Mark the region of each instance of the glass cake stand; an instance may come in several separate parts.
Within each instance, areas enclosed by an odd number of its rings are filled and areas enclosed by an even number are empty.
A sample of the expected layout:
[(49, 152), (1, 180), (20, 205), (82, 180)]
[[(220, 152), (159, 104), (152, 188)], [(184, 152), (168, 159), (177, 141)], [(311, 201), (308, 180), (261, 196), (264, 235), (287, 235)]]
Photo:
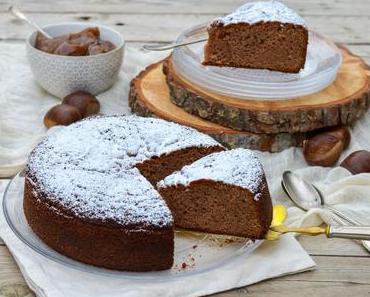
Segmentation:
[(218, 236), (187, 231), (179, 231), (175, 233), (175, 243), (174, 264), (171, 270), (152, 272), (125, 272), (105, 269), (89, 265), (76, 261), (57, 252), (45, 244), (32, 230), (29, 226), (25, 217), (23, 209), (23, 203), (24, 177), (21, 172), (9, 183), (4, 193), (3, 206), (3, 210), (7, 223), (18, 238), (35, 251), (41, 255), (51, 260), (68, 267), (95, 274), (102, 274), (108, 276), (146, 280), (151, 279), (161, 280), (187, 276), (206, 272), (217, 268), (227, 264), (231, 264), (235, 261), (245, 261), (245, 258), (255, 250), (262, 242), (244, 238), (225, 236)]
[[(172, 59), (175, 70), (178, 74), (193, 84), (217, 94), (251, 100), (280, 100), (311, 94), (321, 90), (331, 84), (335, 79), (339, 68), (342, 62), (342, 56), (340, 51), (335, 44), (314, 31), (309, 31), (309, 41), (305, 67), (298, 73), (284, 73), (275, 71), (225, 67), (206, 66), (202, 65), (203, 57), (204, 42), (194, 44), (181, 47), (174, 49)], [(177, 42), (188, 41), (207, 38), (206, 25), (199, 25), (185, 31), (178, 37)]]

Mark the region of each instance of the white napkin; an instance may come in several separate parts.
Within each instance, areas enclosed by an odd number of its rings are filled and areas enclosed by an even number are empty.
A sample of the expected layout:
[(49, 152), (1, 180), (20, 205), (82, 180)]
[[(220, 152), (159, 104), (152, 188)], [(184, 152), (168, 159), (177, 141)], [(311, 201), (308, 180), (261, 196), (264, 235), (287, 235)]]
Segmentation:
[[(325, 203), (338, 210), (349, 217), (354, 219), (364, 225), (370, 225), (370, 173), (365, 173), (356, 175), (352, 175), (349, 171), (341, 167), (333, 168), (310, 167), (297, 170), (295, 172), (314, 184), (322, 192)], [(288, 217), (286, 224), (294, 226), (309, 226), (320, 225), (323, 221), (327, 224), (337, 224), (333, 219), (333, 215), (329, 210), (321, 208), (313, 208), (306, 212), (292, 205), (287, 199), (279, 183), (273, 183), (273, 192), (276, 193), (276, 197), (280, 197), (277, 201), (289, 206), (288, 211)]]

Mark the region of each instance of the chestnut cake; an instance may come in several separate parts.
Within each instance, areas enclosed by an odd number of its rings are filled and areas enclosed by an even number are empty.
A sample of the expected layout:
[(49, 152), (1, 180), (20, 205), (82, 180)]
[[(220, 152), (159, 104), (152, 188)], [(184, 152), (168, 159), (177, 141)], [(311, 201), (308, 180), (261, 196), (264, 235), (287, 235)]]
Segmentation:
[(298, 14), (283, 4), (277, 1), (263, 1), (247, 3), (239, 8), (234, 12), (226, 16), (217, 18), (210, 23), (207, 28), (208, 34), (208, 40), (205, 46), (203, 64), (206, 65), (236, 67), (244, 68), (265, 69), (282, 72), (297, 73), (305, 66), (308, 41), (308, 31), (306, 27), (305, 22)]
[(200, 230), (206, 232), (231, 235), (258, 239), (263, 238), (270, 225), (272, 217), (272, 204), (263, 168), (255, 153), (246, 149), (236, 149), (227, 151), (213, 153), (193, 163), (170, 175), (158, 183), (157, 189), (171, 210), (176, 226), (188, 229)]
[(31, 228), (44, 242), (57, 251), (76, 260), (97, 266), (120, 270), (135, 271), (161, 270), (170, 268), (173, 263), (174, 236), (172, 215), (166, 204), (152, 185), (171, 173), (210, 153), (223, 150), (223, 147), (210, 137), (195, 130), (159, 119), (142, 118), (134, 116), (90, 118), (68, 126), (48, 136), (31, 153), (27, 165), (25, 182), (24, 207), (25, 216)]
[[(195, 230), (237, 235), (255, 238), (262, 238), (271, 220), (271, 204), (262, 168), (250, 151), (244, 150), (227, 151), (226, 155), (213, 155), (226, 149), (209, 136), (187, 127), (158, 119), (129, 116), (108, 116), (103, 117), (88, 118), (50, 134), (31, 152), (26, 169), (24, 208), (26, 218), (33, 231), (48, 245), (64, 255), (88, 264), (117, 270), (144, 271), (169, 269), (173, 264), (174, 238), (174, 225), (185, 226)], [(203, 187), (198, 187), (198, 193), (193, 188), (194, 198), (180, 192), (181, 187), (174, 189), (160, 187), (160, 193), (154, 188), (157, 183), (166, 185), (177, 176), (174, 172), (187, 172), (187, 168), (197, 160), (203, 160), (201, 164), (209, 164), (216, 171), (222, 169), (218, 174), (223, 175), (231, 184), (208, 181), (202, 183), (215, 188), (207, 190)], [(183, 206), (190, 210), (190, 203), (199, 208), (196, 217), (190, 218)], [(178, 203), (171, 194), (184, 198), (184, 204)], [(203, 209), (207, 211), (206, 220), (199, 216)], [(231, 204), (226, 210), (221, 211), (220, 205)], [(212, 195), (218, 195), (219, 201), (212, 200)], [(224, 162), (228, 163), (226, 173), (223, 169)], [(197, 201), (205, 192), (206, 199)], [(228, 220), (222, 222), (224, 215)], [(192, 215), (197, 213), (191, 208)]]

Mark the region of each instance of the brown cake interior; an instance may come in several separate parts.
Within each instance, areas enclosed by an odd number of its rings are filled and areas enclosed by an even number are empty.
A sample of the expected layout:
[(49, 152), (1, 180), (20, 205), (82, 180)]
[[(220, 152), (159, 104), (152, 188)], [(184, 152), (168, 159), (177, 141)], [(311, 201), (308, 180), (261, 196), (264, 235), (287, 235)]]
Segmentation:
[(154, 186), (161, 180), (172, 173), (179, 170), (186, 165), (188, 165), (201, 158), (205, 156), (214, 152), (224, 151), (224, 148), (220, 146), (215, 146), (211, 147), (193, 147), (180, 150), (158, 157), (154, 157), (143, 162), (135, 166), (140, 170), (141, 174), (147, 178)]
[(269, 227), (272, 217), (272, 206), (267, 185), (265, 182), (261, 188), (261, 194), (258, 200), (254, 200), (254, 195), (249, 190), (239, 187), (209, 180), (198, 180), (193, 182), (188, 186), (180, 185), (162, 188), (159, 188), (159, 192), (165, 200), (171, 211), (174, 217), (175, 225), (182, 228), (200, 231), (246, 237), (254, 239), (258, 239), (263, 238)]
[(308, 39), (308, 32), (303, 26), (291, 24), (283, 24), (279, 22), (261, 22), (251, 25), (247, 23), (240, 23), (224, 25), (222, 24), (212, 24), (208, 29), (209, 38), (205, 48), (204, 65), (239, 67), (244, 68), (266, 69), (284, 72), (298, 73), (305, 63)]

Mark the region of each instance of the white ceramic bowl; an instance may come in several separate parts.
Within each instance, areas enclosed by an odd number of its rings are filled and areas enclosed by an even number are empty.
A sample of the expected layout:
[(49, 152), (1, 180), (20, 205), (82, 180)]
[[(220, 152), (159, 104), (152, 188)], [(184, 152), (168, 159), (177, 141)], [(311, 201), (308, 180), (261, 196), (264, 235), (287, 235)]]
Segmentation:
[(107, 53), (89, 56), (65, 56), (50, 54), (34, 48), (37, 31), (30, 34), (26, 40), (27, 48), (27, 56), (35, 79), (46, 91), (55, 96), (62, 98), (71, 93), (80, 90), (84, 90), (96, 95), (110, 88), (117, 79), (123, 59), (124, 49), (124, 40), (120, 33), (105, 26), (88, 23), (63, 23), (59, 24), (48, 25), (42, 28), (52, 36), (58, 36), (81, 31), (89, 27), (98, 27), (100, 30), (100, 36), (102, 40), (106, 40), (112, 42), (117, 48)]

